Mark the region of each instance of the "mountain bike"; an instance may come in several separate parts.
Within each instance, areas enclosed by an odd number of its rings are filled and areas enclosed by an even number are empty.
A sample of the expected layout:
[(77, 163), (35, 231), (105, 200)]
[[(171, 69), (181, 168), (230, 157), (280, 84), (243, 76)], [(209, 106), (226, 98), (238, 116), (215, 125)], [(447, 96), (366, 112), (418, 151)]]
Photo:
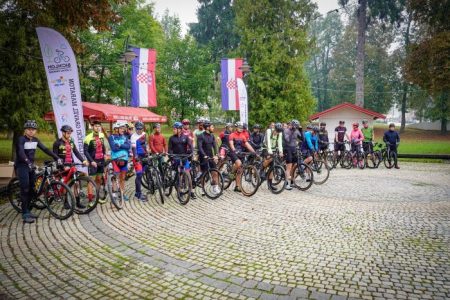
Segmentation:
[(360, 169), (364, 169), (366, 164), (366, 160), (365, 155), (361, 148), (361, 145), (358, 144), (354, 142), (351, 143), (352, 149), (348, 152), (347, 152), (345, 157), (344, 158), (349, 166), (348, 168), (354, 167), (354, 168), (358, 167)]
[(144, 172), (143, 178), (145, 183), (144, 187), (149, 190), (151, 194), (156, 194), (157, 203), (159, 198), (159, 203), (164, 204), (165, 199), (164, 198), (164, 194), (163, 177), (160, 170), (159, 165), (160, 160), (164, 156), (161, 154), (154, 154), (149, 156), (146, 158), (142, 159)]
[(303, 161), (301, 150), (297, 147), (297, 162), (293, 164), (291, 171), (291, 179), (294, 186), (300, 190), (305, 191), (309, 189), (312, 185), (314, 181), (314, 175), (312, 170), (310, 166), (306, 165)]
[(379, 165), (382, 157), (381, 152), (375, 151), (375, 148), (377, 144), (376, 142), (375, 144), (371, 141), (367, 141), (362, 144), (367, 146), (363, 147), (367, 149), (367, 151), (364, 151), (365, 155), (365, 165), (366, 167), (371, 169), (378, 168)]
[(224, 188), (224, 180), (222, 175), (216, 167), (211, 167), (211, 165), (215, 165), (214, 162), (214, 158), (207, 157), (204, 163), (206, 170), (199, 175), (197, 169), (200, 169), (201, 163), (194, 159), (191, 163), (191, 176), (192, 180), (193, 188), (200, 187), (205, 195), (210, 199), (216, 199), (222, 195)]
[(119, 160), (121, 158), (109, 159), (104, 162), (98, 164), (103, 164), (104, 168), (104, 172), (101, 178), (100, 186), (98, 186), (99, 198), (104, 201), (108, 195), (110, 199), (112, 204), (118, 209), (122, 209), (124, 200), (123, 197), (123, 192), (120, 186), (119, 179), (114, 172), (113, 165), (113, 161)]
[[(387, 142), (385, 142), (385, 146), (382, 150), (382, 159), (386, 168), (390, 169), (394, 167), (397, 163), (397, 153), (391, 150), (390, 148), (391, 144)], [(399, 143), (394, 144), (398, 147)]]
[(261, 179), (257, 169), (253, 164), (254, 160), (258, 155), (255, 153), (245, 152), (237, 153), (237, 154), (242, 163), (240, 167), (235, 171), (235, 177), (240, 178), (239, 185), (240, 185), (241, 193), (245, 196), (249, 197), (254, 195), (257, 191), (260, 185)]
[(268, 189), (274, 194), (280, 194), (285, 189), (286, 185), (286, 176), (285, 169), (282, 165), (282, 160), (278, 151), (278, 149), (274, 154), (268, 155), (267, 154), (266, 159), (273, 159), (265, 169), (263, 165), (265, 161), (261, 158), (256, 160), (254, 164), (260, 175), (261, 179), (260, 184), (267, 179)]
[[(53, 161), (45, 161), (42, 169), (35, 168), (31, 171), (35, 172), (35, 183), (33, 189), (33, 194), (31, 200), (31, 205), (38, 208), (46, 208), (52, 216), (58, 219), (63, 220), (67, 219), (73, 214), (75, 205), (75, 198), (69, 186), (62, 182), (57, 180), (52, 176), (56, 165)], [(20, 196), (20, 184), (19, 179), (16, 177), (11, 179), (7, 188), (10, 203), (17, 212), (22, 213), (21, 205), (22, 203)]]
[(166, 196), (170, 196), (173, 189), (175, 189), (179, 203), (182, 205), (186, 205), (189, 201), (191, 196), (192, 188), (192, 182), (189, 169), (185, 167), (189, 164), (188, 159), (192, 157), (192, 154), (168, 154), (169, 159), (168, 163), (164, 164), (163, 169), (163, 181), (164, 193)]
[(347, 159), (345, 159), (348, 154), (349, 150), (348, 151), (345, 145), (346, 145), (350, 144), (346, 141), (344, 142), (335, 142), (335, 144), (339, 145), (343, 145), (345, 146), (345, 150), (341, 150), (340, 149), (339, 154), (334, 151), (333, 152), (333, 158), (327, 158), (327, 161), (332, 161), (332, 164), (330, 164), (330, 168), (336, 168), (338, 164), (343, 168), (349, 169), (351, 166)]

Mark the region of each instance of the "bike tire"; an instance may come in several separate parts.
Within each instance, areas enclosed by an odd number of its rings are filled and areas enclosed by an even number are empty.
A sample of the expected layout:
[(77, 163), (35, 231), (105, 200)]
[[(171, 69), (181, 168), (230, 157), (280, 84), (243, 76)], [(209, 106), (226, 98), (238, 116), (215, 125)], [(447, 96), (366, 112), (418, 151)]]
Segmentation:
[(73, 215), (75, 206), (75, 198), (69, 186), (62, 182), (56, 181), (51, 181), (46, 187), (44, 191), (45, 202), (47, 209), (52, 216), (60, 220), (64, 220), (68, 218)]
[(378, 167), (379, 163), (379, 160), (377, 154), (374, 152), (370, 153), (365, 156), (365, 163), (366, 167), (370, 169), (374, 169)]
[(366, 166), (366, 157), (364, 153), (360, 152), (361, 153), (357, 154), (357, 167), (360, 169), (364, 169)]
[[(285, 171), (282, 167), (278, 165), (274, 165), (273, 167), (270, 167), (267, 173), (267, 181), (268, 189), (274, 194), (279, 194), (284, 191), (284, 190), (286, 186), (286, 175)], [(269, 178), (272, 177), (271, 181)]]
[[(219, 198), (222, 194), (224, 190), (224, 185), (223, 178), (220, 172), (216, 169), (210, 169), (210, 170), (203, 174), (202, 177), (201, 183), (202, 187), (202, 190), (206, 197), (213, 200)], [(212, 178), (215, 178), (213, 177), (218, 177), (218, 181), (215, 185), (219, 186), (220, 192), (216, 194), (213, 190)]]
[(384, 164), (387, 169), (392, 169), (394, 166), (394, 158), (393, 153), (395, 152), (390, 151), (388, 152), (390, 153), (386, 152), (386, 155), (384, 159)]
[(240, 185), (241, 191), (243, 195), (249, 197), (254, 195), (257, 191), (259, 187), (261, 179), (260, 178), (258, 170), (253, 166), (252, 165), (248, 165), (243, 167), (242, 166), (241, 172)]
[(103, 201), (100, 203), (104, 203), (108, 194), (107, 187), (105, 184), (104, 179), (102, 179), (102, 182), (99, 187), (98, 185), (99, 201)]
[(176, 177), (176, 171), (171, 168), (170, 165), (166, 164), (163, 167), (163, 178), (162, 176), (163, 182), (163, 186), (164, 194), (167, 198), (168, 197), (171, 195), (175, 181)]
[(217, 168), (221, 174), (223, 179), (223, 188), (224, 190), (228, 189), (233, 181), (233, 180), (230, 179), (229, 175), (230, 175), (232, 171), (232, 167), (229, 163), (228, 161), (224, 161)]
[(7, 186), (7, 190), (8, 196), (9, 201), (12, 206), (18, 213), (22, 213), (22, 207), (21, 209), (22, 202), (20, 196), (20, 183), (18, 178), (14, 176), (9, 182)]
[(293, 173), (291, 177), (293, 179), (293, 183), (296, 188), (300, 190), (305, 191), (309, 189), (312, 185), (314, 181), (314, 173), (310, 167), (304, 163), (300, 163), (300, 166), (296, 165), (296, 166), (292, 171)]
[(163, 187), (159, 171), (153, 168), (151, 168), (151, 175), (154, 187), (158, 192), (154, 194), (156, 194), (157, 203), (159, 197), (159, 202), (163, 205), (165, 201), (164, 196)]
[[(314, 174), (314, 178), (313, 183), (317, 185), (321, 185), (325, 183), (328, 180), (330, 172), (329, 168), (327, 164), (323, 162), (321, 162), (320, 167), (314, 168), (312, 168)], [(316, 161), (316, 164), (319, 165), (319, 161)]]
[(178, 174), (175, 187), (177, 192), (177, 197), (181, 205), (185, 205), (189, 202), (191, 195), (192, 189), (192, 185), (190, 176), (190, 172), (184, 171)]
[[(79, 200), (81, 204), (85, 206), (85, 208), (78, 208), (76, 204), (75, 207), (75, 212), (78, 214), (87, 214), (94, 210), (98, 204), (99, 198), (99, 191), (96, 184), (94, 180), (89, 177), (85, 176), (80, 176), (76, 179), (72, 179), (68, 184), (68, 185), (71, 189), (76, 188), (76, 185), (77, 181), (80, 185), (78, 186), (83, 186), (83, 185), (79, 183), (85, 182), (87, 184), (85, 185), (86, 191), (81, 191), (83, 192), (78, 191), (81, 195), (80, 199)], [(94, 195), (93, 193), (94, 198), (89, 201), (89, 195), (86, 199), (87, 187), (90, 183), (93, 186), (94, 190)], [(75, 192), (74, 193), (75, 199), (77, 202), (77, 197)]]
[(353, 165), (353, 159), (351, 153), (352, 152), (345, 152), (343, 157), (342, 158), (341, 162), (341, 166), (346, 169), (351, 169)]
[(123, 196), (123, 191), (121, 190), (118, 178), (113, 174), (109, 174), (108, 179), (108, 184), (107, 182), (108, 188), (108, 193), (110, 197), (112, 204), (119, 210), (123, 208), (123, 201), (124, 203)]

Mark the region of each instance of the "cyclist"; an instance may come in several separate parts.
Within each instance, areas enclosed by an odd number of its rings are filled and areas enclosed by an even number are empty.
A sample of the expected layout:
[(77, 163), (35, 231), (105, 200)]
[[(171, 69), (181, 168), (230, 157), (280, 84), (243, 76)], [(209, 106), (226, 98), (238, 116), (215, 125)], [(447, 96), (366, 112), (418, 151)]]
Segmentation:
[[(204, 121), (204, 127), (205, 131), (200, 135), (198, 137), (198, 147), (200, 162), (201, 171), (206, 172), (209, 164), (209, 168), (216, 168), (216, 164), (218, 159), (217, 155), (218, 153), (217, 145), (215, 137), (213, 133), (214, 128), (210, 121)], [(221, 191), (218, 185), (218, 180), (217, 175), (218, 174), (214, 173), (215, 178), (212, 178), (212, 188), (214, 193), (219, 194)], [(215, 160), (210, 160), (211, 157)], [(201, 176), (202, 172), (198, 175)]]
[(125, 123), (126, 129), (124, 133), (124, 137), (125, 136), (130, 140), (134, 130), (133, 124), (126, 122)]
[(233, 124), (229, 123), (227, 123), (223, 132), (221, 132), (219, 136), (221, 141), (221, 145), (219, 150), (220, 154), (220, 157), (223, 158), (226, 156), (226, 151), (229, 150), (229, 137), (232, 132), (232, 130)]
[(315, 154), (318, 150), (318, 138), (317, 136), (319, 132), (319, 128), (308, 125), (306, 131), (304, 135), (304, 140), (302, 143), (301, 149), (303, 157), (305, 157), (304, 162), (305, 164), (309, 164), (312, 160), (312, 155), (316, 155)]
[(187, 119), (183, 119), (182, 122), (183, 125), (182, 134), (188, 136), (191, 140), (192, 143), (194, 143), (194, 134), (190, 129), (190, 121)]
[[(233, 162), (232, 174), (230, 174), (230, 178), (232, 181), (235, 173), (236, 175), (236, 171), (242, 164), (241, 160), (238, 157), (237, 152), (243, 152), (244, 149), (246, 149), (255, 154), (255, 152), (251, 145), (247, 141), (245, 133), (243, 133), (243, 122), (236, 122), (235, 127), (236, 127), (236, 131), (229, 135), (229, 144), (230, 150), (228, 154)], [(241, 191), (240, 186), (240, 174), (236, 178), (236, 185), (234, 191), (239, 192)]]
[[(105, 152), (105, 136), (102, 131), (101, 122), (96, 120), (92, 120), (91, 124), (93, 131), (85, 137), (83, 146), (84, 148), (84, 154), (89, 162), (90, 164), (89, 171), (89, 175), (94, 177), (97, 186), (100, 186), (102, 178), (104, 172)], [(88, 189), (88, 194), (92, 193), (92, 188), (89, 184)]]
[(30, 201), (34, 193), (35, 178), (34, 167), (34, 161), (36, 149), (38, 148), (56, 160), (57, 160), (60, 165), (63, 161), (55, 154), (51, 151), (35, 137), (38, 126), (34, 120), (27, 120), (24, 125), (24, 135), (19, 137), (16, 146), (16, 156), (14, 165), (15, 171), (19, 180), (22, 215), (23, 221), (25, 223), (33, 223), (37, 217), (31, 213)]
[(347, 130), (345, 126), (345, 121), (341, 120), (340, 122), (339, 120), (339, 124), (340, 125), (335, 128), (335, 133), (334, 144), (335, 142), (334, 149), (334, 155), (337, 156), (339, 150), (341, 153), (345, 150), (345, 146), (344, 141), (345, 143), (345, 138), (349, 139), (347, 134)]
[(253, 131), (250, 136), (249, 138), (249, 142), (250, 144), (253, 148), (256, 151), (260, 150), (263, 146), (264, 139), (264, 135), (265, 134), (261, 133), (261, 128), (262, 128), (260, 124), (257, 124), (253, 125)]
[(291, 172), (292, 164), (297, 161), (297, 147), (299, 138), (301, 138), (301, 135), (299, 131), (300, 123), (298, 120), (294, 119), (288, 124), (288, 128), (284, 129), (283, 132), (284, 133), (283, 138), (284, 152), (286, 156), (286, 172), (287, 182), (286, 189), (291, 190), (292, 188), (290, 184), (291, 180)]
[(135, 198), (143, 202), (147, 202), (147, 197), (142, 194), (141, 184), (141, 180), (143, 175), (143, 167), (141, 161), (141, 159), (146, 157), (148, 152), (148, 147), (146, 141), (146, 134), (144, 130), (144, 124), (138, 120), (135, 125), (136, 132), (132, 134), (130, 141), (133, 154), (133, 164), (135, 171), (136, 175), (135, 182)]
[[(384, 133), (383, 140), (387, 145), (391, 151), (397, 154), (397, 148), (400, 141), (400, 137), (397, 131), (395, 131), (395, 124), (390, 122), (389, 126), (389, 130)], [(401, 168), (398, 165), (397, 155), (395, 157), (394, 165), (395, 163), (395, 168), (397, 169)]]
[(193, 134), (194, 138), (193, 142), (194, 148), (197, 148), (197, 137), (204, 132), (204, 128), (203, 125), (205, 121), (205, 119), (200, 117), (197, 121), (196, 123), (198, 127), (194, 130)]
[[(125, 177), (128, 170), (128, 162), (130, 147), (130, 143), (129, 139), (125, 136), (126, 127), (126, 123), (122, 121), (116, 121), (113, 126), (114, 134), (110, 135), (108, 140), (111, 150), (111, 157), (113, 165), (114, 172), (119, 175), (119, 181), (122, 191), (125, 191)], [(123, 199), (128, 202), (129, 198), (123, 193)]]
[[(186, 136), (182, 134), (182, 128), (183, 126), (181, 122), (175, 122), (173, 125), (173, 135), (169, 138), (168, 147), (168, 154), (181, 155), (191, 154), (193, 151), (193, 146), (191, 140)], [(184, 161), (184, 167), (186, 171), (190, 169), (190, 164), (187, 158)], [(191, 194), (191, 198), (193, 199), (197, 198), (193, 192)], [(176, 159), (175, 163), (178, 165), (181, 161)], [(203, 127), (203, 122), (202, 125)]]
[[(60, 130), (62, 133), (62, 137), (56, 140), (53, 145), (53, 152), (62, 160), (63, 164), (70, 164), (74, 163), (73, 154), (86, 166), (90, 165), (89, 164), (88, 160), (84, 159), (80, 152), (78, 150), (75, 144), (73, 139), (71, 137), (73, 130), (71, 126), (67, 125), (63, 125)], [(80, 201), (79, 195), (76, 198), (76, 207), (82, 209), (87, 208)], [(88, 199), (91, 203), (95, 196), (92, 192), (88, 194)], [(65, 169), (66, 170), (70, 169), (67, 166)]]
[(369, 127), (368, 121), (366, 120), (362, 120), (363, 127), (361, 130), (362, 133), (364, 137), (363, 144), (363, 150), (370, 155), (373, 151), (374, 131), (372, 127)]
[(328, 149), (329, 141), (328, 132), (326, 129), (326, 124), (325, 122), (321, 122), (320, 125), (319, 134), (318, 132), (319, 150), (321, 151), (325, 151)]
[[(283, 127), (281, 123), (275, 123), (273, 131), (271, 128), (266, 130), (264, 156), (266, 156), (263, 163), (263, 169), (267, 168), (270, 164), (274, 158), (268, 156), (273, 154), (274, 150), (278, 150), (280, 156), (283, 157), (283, 136), (282, 131), (283, 133)], [(285, 186), (287, 190), (292, 190), (288, 181), (289, 186)], [(265, 173), (261, 171), (262, 179), (264, 179)], [(270, 181), (272, 178), (267, 179)]]
[[(358, 122), (354, 122), (352, 125), (353, 129), (350, 133), (349, 136), (349, 138), (351, 142), (351, 151), (354, 153), (359, 152), (361, 148), (362, 142), (364, 139), (364, 137), (360, 129), (359, 128), (359, 124)], [(353, 164), (356, 165), (356, 159), (354, 159)]]

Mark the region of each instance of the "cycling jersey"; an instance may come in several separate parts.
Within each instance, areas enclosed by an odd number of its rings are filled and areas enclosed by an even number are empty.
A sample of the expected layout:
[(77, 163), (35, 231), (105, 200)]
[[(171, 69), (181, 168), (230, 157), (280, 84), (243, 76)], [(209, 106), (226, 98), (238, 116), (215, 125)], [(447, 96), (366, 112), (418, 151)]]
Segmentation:
[(135, 133), (133, 133), (130, 140), (131, 146), (133, 150), (133, 155), (139, 157), (144, 157), (147, 155), (146, 142), (146, 134), (147, 133), (143, 132), (141, 134)]
[(74, 162), (73, 157), (73, 153), (81, 162), (85, 160), (84, 159), (81, 154), (76, 147), (76, 146), (73, 139), (71, 137), (69, 141), (67, 141), (62, 138), (61, 138), (57, 140), (56, 140), (53, 145), (53, 152), (65, 163), (70, 164)]
[(190, 140), (187, 136), (183, 135), (177, 136), (179, 135), (172, 135), (169, 140), (168, 146), (168, 150), (169, 154), (188, 154), (192, 153), (192, 144)]
[(264, 134), (263, 134), (259, 132), (257, 133), (253, 132), (250, 136), (249, 142), (250, 144), (254, 149), (255, 150), (261, 149), (263, 145), (264, 138)]
[(298, 143), (298, 141), (301, 137), (301, 136), (300, 132), (296, 129), (291, 129), (287, 128), (283, 130), (283, 147), (296, 147)]
[(309, 151), (307, 150), (313, 151), (317, 151), (318, 149), (318, 141), (317, 136), (313, 135), (311, 132), (307, 131), (304, 135), (304, 140), (301, 147), (302, 151)]
[(44, 144), (41, 143), (39, 139), (35, 138), (36, 137), (29, 138), (25, 136), (20, 136), (17, 142), (16, 148), (16, 152), (15, 165), (22, 163), (23, 164), (33, 164), (34, 162), (36, 149), (39, 148), (48, 155), (52, 157), (56, 160), (58, 159), (58, 156), (47, 148)]
[(244, 132), (237, 132), (237, 131), (229, 135), (229, 141), (233, 141), (235, 150), (240, 152), (244, 151), (245, 147), (245, 143), (248, 141)]
[(205, 131), (204, 133), (198, 136), (198, 148), (200, 156), (200, 159), (203, 159), (205, 156), (212, 157), (217, 154), (217, 146), (215, 136), (211, 133), (209, 133)]
[(228, 149), (229, 145), (229, 137), (231, 134), (231, 132), (226, 130), (222, 131), (224, 132), (221, 132), (219, 136), (221, 140), (221, 147), (227, 147)]
[(250, 133), (247, 131), (249, 130), (243, 129), (243, 133), (245, 134), (247, 141), (250, 139)]
[(149, 137), (149, 142), (150, 148), (152, 153), (162, 153), (167, 152), (167, 146), (166, 141), (164, 137), (161, 133), (155, 133)]
[(194, 136), (193, 132), (189, 129), (186, 129), (182, 128), (182, 135), (188, 136), (191, 140), (193, 140)]
[(373, 140), (373, 128), (368, 127), (366, 128), (363, 127), (361, 130), (362, 133), (364, 137), (364, 142), (369, 142)]
[(337, 132), (337, 141), (336, 139), (335, 137), (335, 142), (344, 142), (345, 135), (347, 130), (346, 127), (342, 126), (339, 126), (335, 128), (335, 132)]
[(105, 137), (103, 133), (102, 132), (98, 133), (92, 132), (86, 136), (84, 140), (84, 153), (89, 162), (96, 161), (100, 161), (104, 159), (105, 149)]
[(114, 161), (116, 159), (128, 161), (130, 145), (130, 142), (125, 135), (115, 134), (111, 135), (110, 135), (109, 139), (109, 143), (111, 148), (111, 157)]
[(355, 130), (353, 130), (351, 131), (349, 136), (351, 143), (356, 142), (357, 145), (361, 145), (364, 138), (364, 137), (360, 129), (359, 128)]
[(266, 132), (266, 136), (265, 141), (266, 139), (266, 144), (265, 146), (268, 152), (268, 154), (273, 154), (273, 150), (278, 149), (279, 153), (283, 153), (283, 137), (281, 132), (277, 134), (273, 134), (275, 133), (275, 131), (273, 132), (269, 127)]

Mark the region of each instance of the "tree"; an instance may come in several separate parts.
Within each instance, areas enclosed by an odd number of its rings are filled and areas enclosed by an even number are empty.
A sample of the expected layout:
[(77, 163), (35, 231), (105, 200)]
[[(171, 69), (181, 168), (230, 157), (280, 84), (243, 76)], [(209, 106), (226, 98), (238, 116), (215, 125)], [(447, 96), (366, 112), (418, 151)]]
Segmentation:
[[(382, 0), (358, 0), (357, 15), (358, 33), (356, 63), (355, 71), (356, 83), (356, 91), (355, 104), (364, 107), (364, 73), (365, 55), (366, 33), (369, 24), (373, 21), (378, 20), (384, 22), (388, 21), (392, 23), (399, 20), (400, 13), (402, 9), (403, 0), (392, 0), (388, 1)], [(348, 6), (350, 0), (339, 0), (339, 2), (343, 7)]]
[(233, 9), (231, 0), (199, 0), (200, 5), (197, 12), (198, 23), (190, 23), (190, 33), (200, 45), (208, 46), (211, 47), (211, 54), (212, 62), (217, 64), (217, 68), (219, 68), (219, 64), (218, 62), (221, 58), (225, 57), (233, 50), (237, 48), (239, 41), (239, 37), (235, 30), (235, 14)]
[(253, 69), (252, 74), (248, 76), (249, 104), (249, 118), (252, 123), (266, 123), (273, 120), (286, 121), (293, 118), (305, 120), (315, 107), (315, 102), (311, 94), (310, 84), (304, 66), (307, 59), (308, 49), (311, 45), (307, 35), (308, 21), (311, 17), (315, 9), (315, 5), (309, 0), (293, 1), (282, 0), (278, 1), (260, 0), (235, 0), (236, 21), (241, 41), (239, 48), (240, 54), (246, 57)]
[(412, 43), (407, 57), (405, 69), (407, 79), (411, 82), (416, 84), (426, 91), (432, 96), (433, 102), (433, 106), (430, 112), (433, 120), (440, 120), (441, 124), (441, 134), (447, 133), (447, 123), (450, 116), (450, 59), (450, 25), (447, 19), (449, 10), (449, 1), (426, 0), (410, 0), (411, 8), (413, 12), (413, 17), (422, 31), (421, 38)]
[[(111, 1), (105, 0), (93, 1), (77, 1), (73, 0), (63, 1), (50, 0), (46, 1), (18, 1), (0, 0), (0, 48), (3, 56), (0, 62), (0, 92), (1, 122), (6, 125), (6, 129), (13, 132), (13, 150), (19, 137), (23, 130), (24, 121), (30, 117), (40, 121), (44, 112), (50, 108), (50, 99), (44, 70), (35, 29), (38, 26), (46, 26), (54, 28), (64, 34), (75, 46), (75, 50), (79, 49), (75, 32), (80, 29), (92, 27), (98, 30), (106, 29), (109, 20), (117, 18), (113, 6), (123, 1)], [(12, 159), (16, 152), (12, 151)]]

